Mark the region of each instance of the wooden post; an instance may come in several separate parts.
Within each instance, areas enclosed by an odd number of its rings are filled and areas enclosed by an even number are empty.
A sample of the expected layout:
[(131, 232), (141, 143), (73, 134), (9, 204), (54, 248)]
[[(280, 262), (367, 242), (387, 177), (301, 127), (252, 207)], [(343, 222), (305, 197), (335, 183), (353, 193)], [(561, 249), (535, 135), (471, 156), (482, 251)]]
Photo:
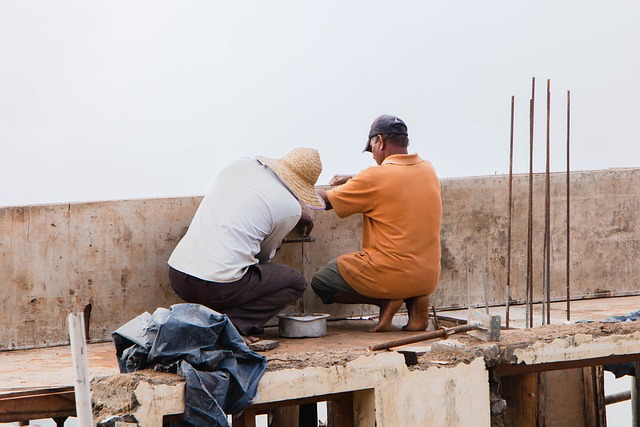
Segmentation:
[(277, 407), (273, 408), (271, 412), (271, 422), (268, 426), (279, 427), (297, 427), (300, 425), (299, 422), (300, 411), (298, 405), (289, 406)]
[(239, 417), (234, 417), (232, 420), (232, 427), (256, 427), (256, 412), (250, 409), (246, 409)]
[(606, 414), (604, 382), (604, 370), (601, 365), (582, 368), (583, 374), (583, 378), (585, 427), (606, 427)]
[(317, 403), (315, 402), (313, 403), (304, 404), (299, 406), (299, 427), (317, 427), (318, 425)]
[(74, 386), (77, 418), (79, 427), (93, 427), (93, 422), (90, 389), (90, 380), (88, 366), (88, 359), (86, 343), (84, 317), (83, 313), (70, 313), (68, 317), (69, 333), (70, 337), (71, 351), (75, 379)]
[(354, 420), (353, 397), (351, 394), (334, 401), (327, 402), (327, 425), (330, 427), (354, 427)]
[(638, 381), (638, 377), (640, 370), (640, 363), (634, 363), (635, 374), (632, 380), (631, 389), (631, 400), (632, 422), (632, 427), (638, 427), (640, 418), (640, 403), (638, 397), (638, 393), (640, 386), (640, 381)]
[(539, 395), (540, 385), (538, 373), (534, 372), (516, 376), (502, 378), (503, 395), (507, 403), (507, 408), (504, 419), (505, 426), (537, 426), (539, 417)]

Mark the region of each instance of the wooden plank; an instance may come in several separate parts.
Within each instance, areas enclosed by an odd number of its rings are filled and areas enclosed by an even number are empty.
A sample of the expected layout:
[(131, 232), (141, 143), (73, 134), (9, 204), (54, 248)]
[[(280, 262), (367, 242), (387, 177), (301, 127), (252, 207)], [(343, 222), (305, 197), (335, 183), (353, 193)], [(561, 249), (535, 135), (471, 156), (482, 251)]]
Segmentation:
[(19, 393), (9, 396), (5, 395), (0, 398), (0, 422), (8, 422), (25, 421), (37, 419), (52, 418), (59, 418), (63, 417), (76, 416), (75, 399), (73, 390), (57, 392), (26, 394), (19, 395)]
[[(319, 402), (334, 402), (337, 407), (334, 416), (335, 427), (354, 427), (353, 400), (353, 392), (345, 392), (326, 395), (322, 395), (281, 401), (259, 403), (249, 406), (240, 417), (234, 418), (232, 425), (234, 427), (255, 427), (255, 415), (264, 414), (278, 408), (295, 407), (296, 414), (299, 414), (298, 406), (303, 405), (315, 405)], [(276, 424), (280, 426), (286, 424)]]
[(299, 422), (300, 412), (299, 406), (286, 406), (284, 407), (276, 407), (271, 410), (272, 423), (268, 424), (271, 426), (278, 427), (299, 427)]
[(507, 402), (507, 406), (504, 418), (504, 427), (538, 426), (538, 411), (539, 373), (530, 373), (525, 375), (502, 378), (503, 396)]
[(73, 365), (74, 371), (74, 386), (77, 418), (80, 427), (89, 427), (93, 425), (93, 417), (91, 401), (90, 388), (91, 379), (89, 372), (87, 350), (85, 332), (85, 327), (84, 312), (78, 313), (70, 313), (68, 316), (68, 322)]
[(300, 405), (299, 408), (299, 427), (318, 427), (318, 422), (317, 403), (308, 403), (310, 404)]
[(634, 363), (635, 375), (633, 379), (631, 389), (632, 405), (631, 409), (632, 413), (633, 425), (637, 426), (640, 421), (640, 398), (639, 400), (640, 392), (640, 382), (638, 379), (640, 371), (640, 363)]
[(585, 398), (583, 376), (583, 368), (544, 372), (539, 373), (538, 404), (539, 411), (538, 422), (540, 426), (587, 426), (586, 419), (587, 415), (585, 409)]
[(257, 413), (253, 410), (248, 408), (243, 412), (241, 416), (233, 418), (232, 423), (232, 427), (256, 427), (256, 420), (255, 420)]
[(606, 419), (604, 381), (604, 370), (602, 366), (593, 366), (591, 367), (583, 368), (583, 384), (585, 411), (585, 427), (606, 427)]
[(334, 401), (327, 402), (328, 425), (332, 427), (354, 427), (353, 395), (349, 393), (349, 395)]
[(56, 394), (68, 392), (72, 392), (73, 395), (74, 388), (71, 385), (66, 387), (60, 387), (42, 388), (21, 390), (17, 390), (5, 392), (0, 393), (0, 400), (6, 399), (10, 399), (20, 397), (33, 397), (41, 395)]
[(272, 408), (279, 407), (299, 405), (328, 401), (334, 401), (346, 398), (352, 394), (352, 392), (346, 392), (342, 393), (337, 393), (313, 396), (301, 398), (278, 401), (252, 404), (248, 409), (254, 410), (256, 414), (263, 414)]
[(640, 354), (636, 353), (635, 354), (617, 355), (602, 357), (558, 362), (535, 364), (503, 364), (495, 367), (496, 372), (500, 377), (524, 375), (528, 373), (567, 369), (613, 364), (636, 362), (640, 362)]

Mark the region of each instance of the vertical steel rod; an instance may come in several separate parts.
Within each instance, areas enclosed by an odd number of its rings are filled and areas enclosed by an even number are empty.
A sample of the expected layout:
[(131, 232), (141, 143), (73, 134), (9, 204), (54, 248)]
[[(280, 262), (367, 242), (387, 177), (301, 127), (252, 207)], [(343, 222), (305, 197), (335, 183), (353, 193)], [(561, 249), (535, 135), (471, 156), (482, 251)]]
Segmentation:
[[(544, 288), (545, 302), (543, 305), (543, 324), (546, 317), (546, 325), (550, 323), (550, 258), (551, 254), (550, 229), (550, 100), (551, 96), (550, 89), (550, 78), (547, 81), (547, 109), (546, 144), (546, 160), (545, 183), (545, 231), (544, 244), (545, 252), (544, 256), (545, 264), (545, 273)], [(546, 316), (544, 312), (545, 308), (546, 304)]]
[(511, 255), (512, 223), (512, 212), (513, 200), (512, 193), (513, 171), (513, 160), (514, 138), (514, 111), (515, 99), (512, 95), (511, 100), (510, 136), (510, 154), (509, 167), (508, 190), (508, 225), (507, 248), (507, 271), (506, 294), (506, 304), (505, 325), (508, 330), (510, 323), (510, 315), (509, 311), (510, 307), (511, 291)]
[(533, 220), (533, 152), (534, 118), (535, 94), (535, 76), (532, 79), (532, 95), (530, 101), (530, 123), (529, 178), (529, 192), (528, 196), (529, 200), (528, 209), (528, 234), (527, 257), (527, 279), (526, 290), (527, 294), (526, 303), (526, 327), (529, 328), (533, 326), (533, 312), (532, 308), (533, 298), (533, 264), (532, 260)]
[(566, 310), (567, 312), (567, 321), (570, 321), (570, 91), (567, 91), (567, 138), (566, 151), (567, 149), (566, 158), (566, 184), (567, 188), (566, 201), (566, 222), (567, 226), (566, 256), (566, 282), (567, 304)]
[(484, 290), (485, 310), (486, 314), (489, 315), (489, 307), (488, 286), (488, 280), (486, 268), (486, 259), (483, 259), (482, 264), (483, 286)]

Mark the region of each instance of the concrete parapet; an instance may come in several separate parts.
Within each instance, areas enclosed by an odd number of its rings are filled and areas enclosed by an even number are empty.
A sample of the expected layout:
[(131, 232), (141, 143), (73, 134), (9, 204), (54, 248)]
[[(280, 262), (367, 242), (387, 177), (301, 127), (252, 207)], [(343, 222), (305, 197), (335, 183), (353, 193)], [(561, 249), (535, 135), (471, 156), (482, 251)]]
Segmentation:
[[(0, 300), (0, 349), (30, 348), (68, 343), (66, 316), (71, 312), (84, 311), (90, 322), (87, 336), (94, 340), (108, 339), (113, 331), (140, 313), (180, 302), (168, 284), (166, 260), (188, 226), (201, 197), (173, 198), (0, 208), (0, 266), (3, 294)], [(640, 169), (573, 172), (571, 176), (571, 255), (570, 260), (572, 297), (579, 298), (638, 294), (640, 243)], [(442, 272), (438, 288), (430, 300), (437, 307), (462, 307), (485, 304), (485, 291), (490, 304), (505, 304), (507, 248), (508, 179), (506, 175), (442, 180), (443, 214), (442, 243)], [(275, 260), (301, 270), (308, 280), (324, 264), (342, 253), (357, 250), (361, 244), (361, 218), (357, 215), (342, 221), (332, 212), (315, 212), (314, 242), (285, 244)], [(566, 213), (565, 174), (551, 175), (551, 299), (562, 300), (566, 295)], [(511, 294), (513, 302), (524, 301), (526, 276), (527, 175), (516, 175), (514, 179), (514, 205), (512, 225)], [(534, 300), (542, 297), (542, 278), (544, 177), (536, 174), (534, 190)], [(329, 313), (339, 316), (367, 314), (374, 311), (368, 306), (323, 305), (309, 289), (293, 309)]]

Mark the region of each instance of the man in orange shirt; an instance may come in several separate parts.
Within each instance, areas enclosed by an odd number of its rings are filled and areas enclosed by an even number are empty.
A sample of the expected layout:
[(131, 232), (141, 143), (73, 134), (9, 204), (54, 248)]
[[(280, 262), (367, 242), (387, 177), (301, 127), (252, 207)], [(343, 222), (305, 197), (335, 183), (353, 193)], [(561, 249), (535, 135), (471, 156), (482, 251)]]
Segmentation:
[(325, 303), (368, 304), (376, 305), (380, 308), (379, 323), (370, 330), (377, 333), (390, 330), (393, 317), (404, 301), (410, 317), (403, 329), (413, 331), (425, 330), (428, 326), (429, 296), (436, 288), (440, 271), (440, 233), (442, 210), (439, 179), (431, 163), (422, 159), (416, 154), (408, 154), (409, 139), (406, 124), (396, 116), (382, 115), (373, 121), (364, 151), (371, 151), (377, 165), (366, 169), (355, 175), (337, 175), (329, 182), (335, 188), (317, 191), (324, 200), (327, 209), (332, 209), (342, 218), (358, 213), (363, 214), (363, 247), (361, 251), (342, 255), (328, 263), (314, 275), (311, 285), (314, 291)]

